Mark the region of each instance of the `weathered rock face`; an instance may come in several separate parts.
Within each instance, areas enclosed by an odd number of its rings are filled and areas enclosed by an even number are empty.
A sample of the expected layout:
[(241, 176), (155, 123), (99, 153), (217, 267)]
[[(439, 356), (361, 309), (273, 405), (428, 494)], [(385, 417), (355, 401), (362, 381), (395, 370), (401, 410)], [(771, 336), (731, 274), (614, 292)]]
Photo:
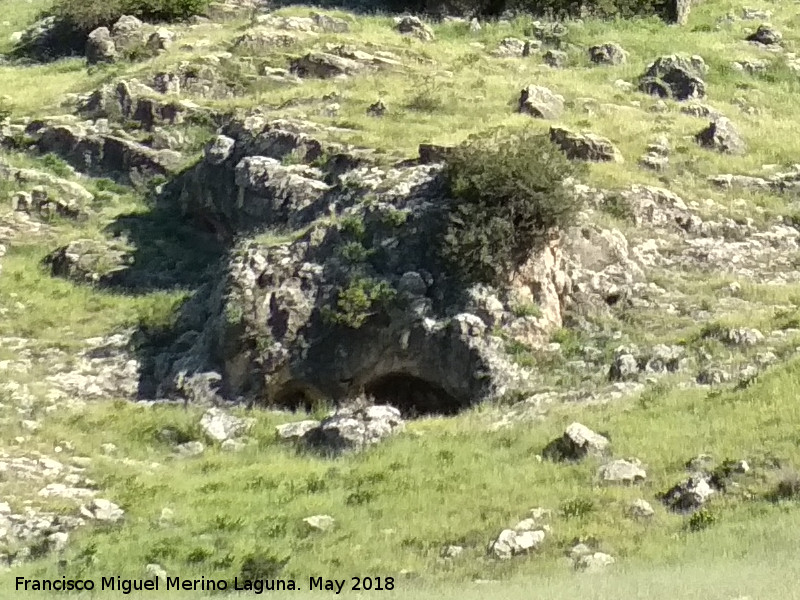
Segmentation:
[(588, 51), (590, 60), (596, 64), (618, 65), (623, 64), (627, 61), (627, 53), (619, 44), (613, 43), (607, 43), (590, 47)]
[[(298, 232), (275, 241), (257, 237), (234, 246), (219, 282), (199, 295), (188, 327), (193, 330), (191, 348), (167, 352), (162, 393), (169, 394), (192, 374), (212, 369), (222, 373), (224, 393), (278, 405), (309, 406), (319, 400), (344, 401), (361, 393), (399, 409), (404, 416), (426, 413), (450, 414), (478, 400), (526, 388), (530, 373), (506, 358), (503, 341), (491, 335), (493, 326), (507, 326), (513, 335), (532, 343), (542, 343), (551, 329), (562, 325), (562, 296), (570, 287), (558, 270), (564, 266), (555, 242), (532, 257), (508, 290), (456, 288), (439, 266), (429, 242), (439, 224), (445, 202), (438, 164), (381, 169), (364, 163), (355, 150), (318, 142), (311, 126), (295, 121), (269, 121), (256, 114), (231, 122), (206, 149), (205, 159), (167, 187), (166, 198), (223, 239), (278, 229)], [(515, 297), (542, 307), (539, 316), (516, 317), (510, 307)], [(353, 313), (348, 313), (345, 293), (365, 294), (366, 304)]]
[(301, 77), (326, 78), (342, 77), (354, 74), (366, 68), (362, 63), (351, 59), (322, 52), (313, 52), (293, 61), (290, 68), (291, 72)]
[(531, 85), (522, 90), (519, 103), (519, 112), (527, 114), (537, 118), (548, 119), (556, 119), (563, 113), (564, 98), (545, 87)]
[(681, 101), (693, 98), (703, 98), (705, 94), (705, 83), (701, 78), (707, 70), (705, 63), (700, 56), (668, 55), (660, 57), (650, 65), (640, 80), (639, 89), (648, 94)]
[(88, 64), (94, 64), (102, 62), (112, 62), (116, 59), (117, 52), (115, 43), (108, 28), (104, 27), (100, 27), (91, 32), (87, 38), (86, 47), (86, 56)]
[(606, 138), (590, 133), (577, 133), (563, 127), (550, 127), (550, 139), (563, 150), (570, 159), (598, 162), (623, 162), (623, 157), (616, 147)]

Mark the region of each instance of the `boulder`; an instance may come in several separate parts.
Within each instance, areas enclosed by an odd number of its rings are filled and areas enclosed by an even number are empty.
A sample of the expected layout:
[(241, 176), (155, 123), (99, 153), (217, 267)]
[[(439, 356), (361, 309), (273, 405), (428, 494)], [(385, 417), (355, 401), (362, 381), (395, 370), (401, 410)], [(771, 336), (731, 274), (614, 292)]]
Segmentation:
[(229, 137), (222, 135), (217, 135), (212, 141), (207, 144), (204, 150), (205, 161), (209, 164), (214, 166), (223, 164), (232, 155), (235, 144), (235, 140)]
[(249, 30), (234, 40), (233, 45), (233, 49), (237, 51), (256, 54), (266, 53), (279, 48), (287, 48), (297, 43), (299, 39), (296, 34), (258, 27)]
[(242, 435), (247, 432), (254, 423), (254, 419), (244, 419), (236, 417), (219, 408), (210, 408), (204, 414), (200, 422), (200, 427), (208, 438), (218, 442), (222, 442)]
[(706, 504), (706, 503), (715, 492), (714, 488), (710, 484), (710, 476), (699, 473), (677, 484), (662, 495), (662, 501), (668, 508), (674, 512), (683, 513), (691, 513), (699, 509)]
[(625, 460), (619, 459), (608, 463), (600, 467), (598, 474), (602, 481), (609, 483), (614, 483), (633, 484), (643, 482), (646, 478), (646, 473), (638, 459)]
[(117, 49), (114, 41), (108, 28), (104, 27), (100, 27), (92, 31), (88, 36), (85, 48), (85, 54), (88, 64), (107, 63), (113, 62), (117, 56)]
[(624, 162), (622, 155), (616, 147), (606, 138), (590, 133), (577, 133), (563, 127), (550, 127), (550, 139), (565, 152), (568, 158), (573, 159), (596, 162)]
[(312, 13), (310, 18), (314, 21), (315, 28), (324, 33), (348, 33), (350, 30), (350, 24), (346, 20), (318, 13)]
[(314, 515), (303, 519), (303, 521), (310, 529), (324, 532), (329, 530), (335, 525), (335, 519), (328, 515)]
[(698, 56), (676, 55), (667, 55), (658, 58), (650, 65), (640, 79), (639, 84), (639, 89), (648, 94), (681, 101), (694, 98), (702, 98), (706, 95), (705, 84), (701, 77), (706, 73), (707, 68), (702, 58)]
[(628, 514), (635, 519), (649, 519), (654, 516), (655, 512), (650, 503), (643, 499), (637, 499), (631, 503), (628, 510)]
[(363, 407), (346, 407), (338, 410), (321, 422), (317, 428), (310, 431), (306, 434), (305, 438), (309, 445), (326, 453), (335, 454), (352, 451), (361, 451), (402, 430), (404, 426), (404, 421), (399, 410), (391, 406), (374, 405)]
[(770, 25), (766, 24), (761, 24), (754, 33), (746, 37), (747, 41), (756, 42), (767, 46), (780, 44), (782, 40), (782, 34)]
[(173, 44), (176, 38), (175, 32), (165, 28), (159, 28), (147, 38), (146, 46), (147, 50), (153, 54), (158, 54), (167, 51)]
[(495, 558), (502, 560), (507, 560), (515, 556), (527, 554), (537, 549), (543, 542), (546, 536), (545, 530), (527, 530), (519, 531), (512, 529), (506, 529), (501, 532), (496, 539), (489, 544), (488, 553)]
[(606, 456), (610, 450), (610, 444), (609, 439), (576, 422), (568, 426), (563, 435), (549, 443), (543, 451), (543, 456), (557, 461), (577, 461), (589, 456)]
[(568, 54), (564, 51), (549, 49), (543, 54), (543, 60), (545, 64), (553, 68), (562, 68), (566, 67), (569, 60)]
[(417, 38), (423, 41), (432, 41), (436, 38), (431, 28), (424, 23), (419, 17), (413, 16), (398, 17), (395, 21), (396, 25), (396, 30), (403, 35), (409, 35)]
[(366, 67), (363, 63), (336, 55), (322, 52), (312, 52), (300, 58), (293, 60), (290, 67), (290, 72), (300, 77), (307, 78), (339, 78), (349, 76), (364, 70)]
[(530, 115), (536, 118), (549, 119), (556, 119), (560, 117), (563, 111), (564, 103), (564, 98), (545, 87), (533, 85), (529, 85), (521, 91), (519, 103), (519, 112)]
[(609, 566), (616, 562), (613, 556), (600, 552), (594, 552), (589, 554), (585, 554), (579, 557), (575, 562), (575, 566), (576, 570), (588, 572), (590, 573), (603, 571)]
[(627, 53), (619, 44), (613, 43), (604, 43), (606, 44), (596, 45), (589, 48), (588, 52), (591, 62), (596, 64), (611, 65), (620, 65), (627, 62)]
[(88, 505), (82, 506), (80, 510), (81, 514), (91, 519), (112, 523), (120, 522), (124, 516), (124, 511), (118, 506), (109, 500), (100, 498), (94, 498)]
[(720, 117), (711, 122), (707, 127), (698, 133), (695, 137), (696, 141), (702, 146), (722, 153), (736, 155), (743, 155), (746, 151), (746, 145), (736, 128), (730, 120), (724, 117)]
[(145, 44), (147, 37), (147, 32), (143, 22), (134, 16), (127, 15), (123, 15), (112, 25), (111, 34), (113, 39), (118, 50), (129, 50)]
[(276, 432), (278, 437), (283, 440), (292, 441), (298, 441), (302, 439), (310, 432), (319, 428), (320, 421), (312, 420), (304, 420), (297, 422), (287, 423), (276, 427)]
[(60, 277), (83, 283), (98, 283), (111, 282), (134, 262), (130, 248), (115, 242), (90, 239), (78, 239), (52, 252), (46, 256), (43, 262), (50, 270), (53, 276)]

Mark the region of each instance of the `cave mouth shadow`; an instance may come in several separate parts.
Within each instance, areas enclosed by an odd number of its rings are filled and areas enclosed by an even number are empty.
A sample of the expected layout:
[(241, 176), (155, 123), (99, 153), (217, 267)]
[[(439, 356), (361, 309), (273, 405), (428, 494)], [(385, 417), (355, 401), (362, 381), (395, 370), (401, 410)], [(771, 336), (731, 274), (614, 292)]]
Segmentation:
[(468, 403), (461, 400), (446, 391), (443, 387), (421, 378), (403, 372), (393, 372), (374, 378), (364, 385), (364, 392), (366, 396), (374, 399), (375, 404), (390, 405), (398, 409), (405, 418), (415, 418), (429, 416), (453, 416), (465, 409)]

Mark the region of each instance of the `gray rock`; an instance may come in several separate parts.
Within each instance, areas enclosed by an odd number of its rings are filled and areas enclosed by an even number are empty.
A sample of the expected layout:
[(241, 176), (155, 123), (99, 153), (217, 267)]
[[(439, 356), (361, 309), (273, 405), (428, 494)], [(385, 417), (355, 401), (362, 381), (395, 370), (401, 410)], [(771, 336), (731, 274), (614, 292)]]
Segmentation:
[(163, 584), (165, 584), (167, 579), (167, 572), (161, 565), (153, 563), (145, 565), (145, 576), (148, 581), (158, 581)]
[(502, 560), (507, 560), (515, 556), (527, 554), (539, 548), (546, 536), (545, 531), (541, 530), (531, 531), (523, 531), (519, 532), (512, 529), (506, 529), (501, 532), (495, 540), (490, 543), (488, 550), (489, 554), (495, 558)]
[(244, 419), (236, 417), (219, 408), (210, 408), (204, 414), (200, 422), (200, 426), (207, 437), (215, 441), (222, 442), (242, 435), (247, 432), (254, 423), (254, 419)]
[(607, 43), (590, 47), (588, 51), (590, 60), (595, 64), (614, 65), (620, 65), (627, 62), (627, 53), (619, 44), (613, 43)]
[(445, 559), (450, 560), (457, 558), (463, 553), (464, 549), (462, 546), (456, 545), (447, 545), (442, 548), (440, 554), (441, 558)]
[(630, 516), (636, 519), (648, 519), (654, 516), (655, 512), (650, 503), (643, 499), (637, 499), (630, 504), (629, 511)]
[(175, 32), (165, 28), (159, 28), (149, 36), (146, 43), (147, 50), (154, 54), (159, 54), (168, 50), (173, 44), (176, 38)]
[(85, 53), (88, 64), (106, 63), (113, 62), (117, 56), (117, 51), (115, 43), (108, 28), (104, 27), (100, 27), (92, 31), (88, 36), (85, 48)]
[(600, 552), (595, 552), (591, 554), (586, 554), (577, 559), (575, 563), (575, 568), (578, 570), (588, 572), (590, 573), (602, 571), (617, 561), (610, 555)]
[(619, 459), (603, 465), (599, 470), (599, 476), (604, 482), (615, 483), (633, 484), (643, 482), (646, 478), (646, 472), (641, 466), (641, 462), (637, 459), (627, 460)]
[(121, 521), (124, 516), (124, 511), (118, 506), (109, 500), (100, 498), (95, 498), (87, 506), (82, 506), (80, 511), (82, 515), (95, 520), (113, 523)]
[(683, 513), (690, 513), (695, 511), (702, 507), (708, 501), (715, 491), (709, 483), (709, 477), (698, 474), (696, 474), (667, 491), (663, 496), (663, 501), (666, 506), (674, 512)]
[(606, 456), (610, 449), (610, 443), (608, 439), (585, 426), (576, 422), (567, 427), (564, 434), (549, 444), (543, 451), (543, 455), (556, 460), (580, 460), (587, 456)]
[(766, 24), (761, 24), (755, 32), (746, 38), (749, 41), (765, 45), (778, 45), (782, 40), (782, 34), (770, 25)]
[(176, 446), (176, 451), (180, 456), (187, 457), (192, 457), (197, 456), (203, 453), (206, 447), (201, 442), (197, 441), (188, 441), (190, 442), (183, 443)]
[(558, 69), (566, 67), (569, 61), (569, 57), (567, 53), (563, 51), (551, 49), (548, 49), (543, 55), (543, 62), (550, 67)]
[(417, 38), (423, 41), (433, 41), (435, 36), (431, 28), (424, 24), (419, 17), (413, 16), (398, 17), (395, 21), (396, 25), (396, 30), (403, 35), (409, 35)]
[(311, 529), (324, 532), (329, 530), (335, 525), (335, 519), (328, 515), (314, 515), (303, 519), (303, 522)]
[(321, 31), (327, 33), (348, 33), (350, 30), (350, 26), (348, 22), (343, 19), (317, 13), (312, 13), (311, 16), (316, 28)]
[(702, 58), (698, 56), (674, 55), (661, 56), (650, 65), (640, 79), (639, 89), (648, 94), (681, 101), (693, 98), (701, 98), (705, 96), (705, 83), (701, 78), (708, 70)]
[(564, 98), (556, 94), (547, 88), (534, 85), (530, 85), (522, 90), (519, 102), (519, 112), (530, 115), (537, 118), (548, 119), (556, 119), (562, 115), (564, 104)]
[(223, 163), (232, 155), (235, 144), (235, 140), (229, 137), (222, 135), (218, 135), (206, 146), (204, 151), (205, 159), (210, 165), (219, 165)]
[(723, 332), (722, 337), (722, 341), (731, 345), (743, 347), (754, 346), (764, 341), (765, 337), (758, 329), (742, 327), (740, 328), (732, 328)]
[(276, 431), (279, 438), (288, 441), (297, 441), (305, 437), (310, 432), (318, 428), (321, 421), (311, 420), (302, 421), (284, 424), (276, 427)]
[(227, 439), (220, 444), (220, 449), (225, 452), (239, 452), (245, 449), (247, 445), (244, 441), (236, 439)]
[(359, 451), (377, 443), (403, 429), (404, 423), (399, 410), (391, 406), (379, 406), (347, 407), (338, 410), (321, 422), (318, 428), (310, 431), (305, 437), (306, 441), (312, 446), (329, 453), (336, 454), (349, 451)]
[(720, 117), (710, 123), (709, 126), (697, 134), (695, 138), (701, 146), (712, 149), (722, 153), (740, 155), (746, 153), (746, 144), (732, 122), (724, 117)]
[(292, 61), (290, 67), (290, 72), (302, 78), (320, 78), (324, 79), (345, 77), (362, 71), (367, 67), (362, 63), (357, 61), (332, 54), (321, 52), (312, 52)]
[(626, 349), (615, 351), (615, 357), (609, 371), (609, 378), (613, 381), (627, 381), (636, 380), (639, 375), (639, 366), (637, 358), (632, 354), (628, 353)]
[(568, 158), (572, 159), (596, 162), (625, 162), (618, 149), (607, 139), (591, 133), (577, 133), (563, 127), (550, 127), (550, 139), (564, 151)]
[(109, 241), (105, 242), (92, 239), (80, 239), (72, 242), (67, 245), (52, 252), (44, 260), (44, 264), (49, 267), (52, 275), (80, 282), (102, 283), (112, 281), (132, 264), (133, 260), (131, 249), (116, 242)]
[(134, 16), (127, 15), (123, 15), (114, 23), (111, 30), (111, 34), (118, 50), (129, 50), (143, 45), (148, 37), (143, 22)]

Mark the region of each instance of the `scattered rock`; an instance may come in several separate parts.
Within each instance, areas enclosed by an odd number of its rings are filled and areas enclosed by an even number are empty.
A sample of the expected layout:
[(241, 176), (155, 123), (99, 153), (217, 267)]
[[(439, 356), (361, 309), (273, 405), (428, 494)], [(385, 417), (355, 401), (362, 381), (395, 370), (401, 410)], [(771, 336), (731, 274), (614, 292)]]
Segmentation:
[(148, 581), (158, 581), (163, 584), (166, 583), (167, 577), (167, 573), (165, 569), (159, 564), (152, 563), (145, 566), (145, 576)]
[(391, 406), (372, 405), (364, 407), (347, 407), (338, 410), (321, 422), (318, 428), (312, 430), (306, 434), (305, 440), (312, 446), (329, 453), (336, 454), (348, 451), (359, 451), (377, 443), (399, 431), (405, 426), (399, 410)]
[(543, 451), (543, 456), (557, 461), (575, 461), (580, 460), (587, 456), (604, 456), (610, 451), (610, 443), (607, 438), (576, 422), (567, 427), (563, 435), (550, 443)]
[(512, 529), (506, 529), (501, 532), (495, 540), (491, 542), (488, 548), (489, 555), (501, 560), (507, 560), (515, 556), (527, 554), (536, 549), (541, 545), (545, 538), (545, 530), (540, 530), (532, 531), (528, 530), (524, 531), (516, 531)]
[(311, 529), (324, 532), (329, 530), (334, 526), (335, 522), (334, 518), (328, 515), (315, 515), (303, 519), (303, 522)]
[(627, 62), (627, 53), (619, 44), (613, 43), (607, 43), (590, 47), (588, 51), (590, 60), (595, 64), (614, 65), (620, 65)]
[(640, 519), (648, 519), (654, 516), (655, 512), (650, 503), (643, 499), (637, 499), (630, 504), (629, 513), (633, 518)]
[(254, 419), (242, 419), (229, 414), (223, 410), (218, 408), (210, 408), (204, 414), (200, 422), (200, 426), (208, 438), (216, 441), (221, 442), (243, 435), (254, 423)]
[(770, 25), (766, 24), (761, 24), (755, 32), (747, 37), (747, 41), (756, 42), (767, 46), (780, 44), (782, 40), (782, 34)]
[(746, 146), (744, 141), (732, 122), (726, 118), (720, 117), (711, 122), (708, 127), (698, 133), (695, 137), (696, 141), (701, 145), (707, 148), (713, 149), (719, 152), (729, 154), (740, 155), (746, 153)]
[(550, 139), (564, 151), (568, 158), (596, 162), (625, 162), (618, 149), (606, 138), (590, 133), (577, 133), (563, 127), (550, 127)]
[(348, 76), (364, 70), (365, 65), (357, 61), (332, 54), (321, 52), (312, 52), (300, 58), (293, 60), (290, 67), (290, 72), (300, 77), (307, 78), (322, 78), (322, 79)]
[(695, 511), (702, 507), (715, 492), (709, 482), (709, 477), (701, 474), (697, 474), (678, 484), (663, 494), (662, 499), (665, 505), (674, 512), (685, 513), (690, 513)]
[(604, 482), (631, 484), (640, 483), (646, 479), (646, 473), (638, 459), (624, 460), (621, 459), (613, 461), (602, 466), (599, 470), (599, 476)]
[(200, 441), (188, 441), (190, 442), (183, 443), (176, 446), (176, 452), (183, 457), (191, 457), (198, 456), (204, 452), (205, 446)]
[(463, 553), (464, 549), (462, 546), (456, 545), (447, 545), (442, 548), (440, 554), (441, 558), (448, 560), (454, 559), (458, 557)]
[(650, 65), (640, 79), (639, 89), (648, 94), (681, 101), (694, 98), (701, 98), (705, 96), (705, 83), (701, 77), (707, 72), (707, 66), (700, 56), (672, 55), (666, 55), (659, 58)]
[(101, 521), (115, 523), (121, 521), (124, 516), (124, 511), (118, 506), (109, 500), (100, 498), (96, 498), (87, 506), (82, 506), (80, 510), (81, 514), (89, 518)]
[(590, 573), (603, 571), (609, 566), (615, 563), (616, 561), (613, 556), (600, 552), (595, 552), (591, 554), (586, 554), (578, 558), (575, 563), (576, 570), (588, 572)]
[(550, 67), (558, 69), (566, 67), (569, 61), (569, 57), (567, 53), (563, 51), (551, 49), (548, 49), (543, 55), (543, 62)]
[(320, 422), (315, 420), (306, 420), (302, 421), (284, 424), (276, 427), (276, 431), (279, 438), (288, 441), (297, 441), (302, 439), (311, 431), (319, 428)]
[(530, 115), (537, 118), (548, 119), (557, 119), (562, 114), (564, 105), (564, 98), (554, 93), (547, 88), (534, 85), (530, 85), (522, 90), (519, 102), (519, 112)]
[(435, 37), (432, 29), (422, 22), (420, 18), (415, 16), (403, 16), (395, 19), (396, 26), (396, 30), (403, 35), (409, 35), (417, 38), (423, 41), (433, 41)]
[(106, 27), (101, 27), (92, 31), (87, 38), (85, 54), (88, 64), (107, 63), (113, 62), (117, 56), (117, 51), (115, 43), (108, 28)]

